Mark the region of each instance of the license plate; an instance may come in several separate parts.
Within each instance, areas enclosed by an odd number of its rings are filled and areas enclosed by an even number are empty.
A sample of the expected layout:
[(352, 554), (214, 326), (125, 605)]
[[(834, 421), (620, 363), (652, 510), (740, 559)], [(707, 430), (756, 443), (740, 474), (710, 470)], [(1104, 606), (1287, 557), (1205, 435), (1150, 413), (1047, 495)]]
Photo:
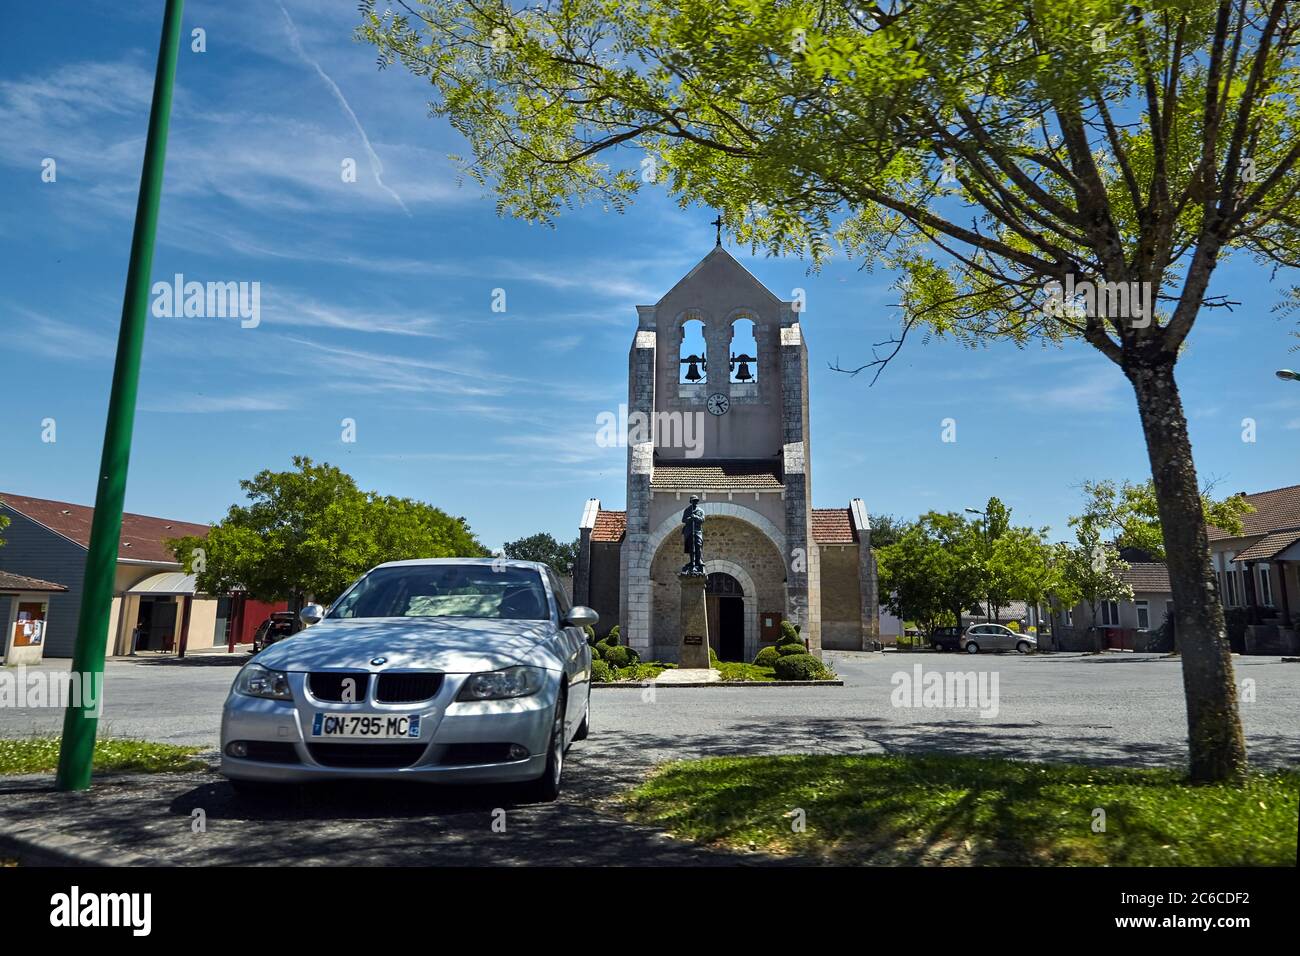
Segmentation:
[(419, 738), (420, 716), (355, 715), (318, 713), (314, 716), (312, 737), (381, 739), (388, 738)]

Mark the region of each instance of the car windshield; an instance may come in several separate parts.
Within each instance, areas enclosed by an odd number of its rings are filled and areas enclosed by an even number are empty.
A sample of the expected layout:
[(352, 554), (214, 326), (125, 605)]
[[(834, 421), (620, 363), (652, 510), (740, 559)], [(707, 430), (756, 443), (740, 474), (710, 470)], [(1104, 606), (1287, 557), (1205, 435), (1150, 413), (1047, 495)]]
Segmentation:
[(327, 616), (332, 619), (399, 617), (439, 617), (526, 620), (546, 620), (550, 615), (545, 590), (539, 573), (531, 568), (449, 564), (400, 566), (375, 569), (365, 576), (336, 603)]

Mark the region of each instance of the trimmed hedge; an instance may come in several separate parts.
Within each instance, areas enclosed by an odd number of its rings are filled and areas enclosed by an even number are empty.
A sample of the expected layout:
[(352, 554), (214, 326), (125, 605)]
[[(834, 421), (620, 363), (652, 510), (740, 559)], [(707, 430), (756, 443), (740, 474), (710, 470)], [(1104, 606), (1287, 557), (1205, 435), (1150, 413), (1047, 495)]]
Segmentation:
[(629, 649), (624, 647), (615, 645), (607, 648), (602, 655), (604, 662), (612, 667), (619, 668), (628, 666), (632, 661)]
[(774, 670), (776, 678), (780, 680), (799, 681), (828, 679), (829, 673), (821, 662), (810, 654), (797, 654), (780, 657), (775, 663)]
[(782, 644), (775, 648), (779, 657), (798, 655), (805, 655), (808, 653), (801, 642), (797, 644)]
[(781, 626), (781, 635), (777, 642), (779, 646), (786, 645), (796, 644), (803, 648), (803, 642), (797, 627), (787, 620), (783, 620)]
[(593, 658), (592, 665), (592, 678), (593, 682), (610, 682), (613, 678), (613, 674), (609, 665), (599, 658)]
[(610, 631), (604, 640), (611, 645), (618, 645), (620, 638), (620, 625), (615, 625)]
[(767, 646), (760, 650), (753, 661), (753, 665), (764, 667), (772, 667), (780, 656), (777, 646)]

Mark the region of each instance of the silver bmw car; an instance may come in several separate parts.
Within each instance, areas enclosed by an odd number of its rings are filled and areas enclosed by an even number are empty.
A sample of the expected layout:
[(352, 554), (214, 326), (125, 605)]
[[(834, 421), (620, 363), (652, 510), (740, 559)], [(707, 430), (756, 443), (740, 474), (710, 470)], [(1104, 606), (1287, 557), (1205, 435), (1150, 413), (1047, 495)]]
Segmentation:
[(239, 672), (223, 708), (220, 771), (242, 791), (265, 790), (268, 785), (346, 778), (417, 780), (442, 783), (521, 783), (537, 800), (553, 800), (560, 791), (565, 753), (572, 741), (586, 738), (590, 725), (591, 653), (582, 627), (597, 623), (594, 610), (572, 605), (558, 577), (545, 564), (499, 559), (419, 559), (383, 564), (366, 573), (327, 609), (309, 604), (301, 613), (307, 628), (255, 655)]

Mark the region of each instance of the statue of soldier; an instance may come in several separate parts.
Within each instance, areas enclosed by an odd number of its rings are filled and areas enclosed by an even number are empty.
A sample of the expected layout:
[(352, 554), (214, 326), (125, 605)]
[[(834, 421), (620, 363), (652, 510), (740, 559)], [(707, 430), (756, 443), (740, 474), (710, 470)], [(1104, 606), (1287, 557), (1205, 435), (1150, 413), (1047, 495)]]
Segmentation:
[(705, 571), (702, 558), (703, 528), (705, 514), (698, 505), (699, 496), (691, 496), (689, 505), (683, 512), (682, 519), (683, 551), (691, 557), (681, 570), (681, 574), (704, 575)]

